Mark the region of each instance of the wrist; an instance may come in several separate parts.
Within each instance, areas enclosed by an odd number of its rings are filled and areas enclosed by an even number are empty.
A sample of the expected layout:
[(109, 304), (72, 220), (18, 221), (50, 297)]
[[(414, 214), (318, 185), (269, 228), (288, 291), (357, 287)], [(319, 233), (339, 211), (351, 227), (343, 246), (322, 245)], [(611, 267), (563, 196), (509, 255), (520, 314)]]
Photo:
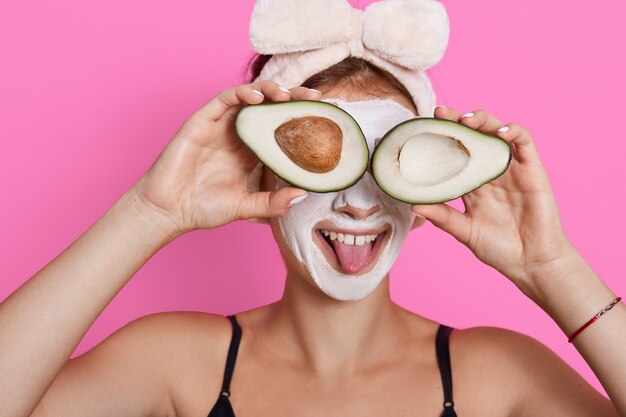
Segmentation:
[(549, 315), (561, 329), (568, 338), (583, 325), (601, 309), (616, 298), (615, 294), (594, 272), (589, 265), (588, 266), (580, 256), (580, 262), (577, 269), (571, 268), (562, 275), (558, 275), (538, 286), (534, 290), (535, 297), (533, 301)]
[(577, 249), (568, 241), (563, 243), (559, 252), (559, 256), (555, 257), (548, 262), (544, 262), (539, 265), (535, 265), (526, 269), (527, 277), (532, 281), (540, 282), (543, 279), (556, 279), (578, 268), (580, 263), (584, 263), (584, 261)]
[(534, 271), (521, 289), (526, 295), (551, 317), (568, 336), (582, 325), (601, 308), (614, 299), (615, 295), (585, 261), (577, 250), (572, 245), (562, 256)]
[(159, 245), (163, 246), (184, 233), (173, 220), (165, 214), (150, 206), (141, 196), (133, 186), (119, 199), (114, 208), (132, 215), (142, 226), (142, 234), (149, 239)]
[(568, 243), (564, 247), (559, 256), (547, 262), (527, 268), (525, 274), (526, 278), (520, 288), (527, 296), (539, 304), (544, 297), (546, 291), (551, 287), (555, 285), (558, 287), (563, 280), (567, 281), (569, 277), (580, 273), (587, 266), (584, 260), (574, 246)]

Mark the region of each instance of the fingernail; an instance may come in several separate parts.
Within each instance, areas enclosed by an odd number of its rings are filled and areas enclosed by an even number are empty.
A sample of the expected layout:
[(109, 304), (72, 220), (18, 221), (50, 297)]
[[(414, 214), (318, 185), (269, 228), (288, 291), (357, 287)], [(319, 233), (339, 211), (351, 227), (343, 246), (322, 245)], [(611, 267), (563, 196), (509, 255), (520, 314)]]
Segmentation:
[(286, 93), (291, 94), (291, 92), (289, 90), (282, 86), (279, 86), (279, 90)]
[(258, 95), (262, 97), (264, 97), (263, 93), (258, 90), (254, 89), (251, 91)]
[(310, 90), (317, 93), (322, 94), (321, 91), (320, 91), (316, 89), (311, 88), (308, 90)]
[(289, 205), (292, 206), (296, 204), (297, 204), (302, 201), (307, 197), (308, 197), (308, 194), (305, 194), (301, 196), (295, 198), (289, 202)]
[(472, 112), (468, 112), (470, 113), (467, 113), (461, 116), (461, 119), (470, 117), (474, 116), (474, 113)]
[(443, 105), (438, 105), (435, 107), (440, 108), (447, 108), (447, 106)]
[(505, 126), (503, 127), (499, 129), (498, 128), (498, 132), (506, 132), (510, 130), (511, 129), (507, 126)]

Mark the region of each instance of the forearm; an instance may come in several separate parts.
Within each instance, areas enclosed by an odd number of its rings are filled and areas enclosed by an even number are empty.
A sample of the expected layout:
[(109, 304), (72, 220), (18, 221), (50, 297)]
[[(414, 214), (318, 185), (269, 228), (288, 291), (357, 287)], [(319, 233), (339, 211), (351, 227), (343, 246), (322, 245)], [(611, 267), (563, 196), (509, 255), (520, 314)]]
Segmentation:
[(30, 415), (32, 411), (91, 325), (112, 299), (148, 259), (176, 236), (164, 219), (149, 215), (131, 188), (94, 224), (65, 250), (37, 273), (0, 304), (0, 409), (3, 415), (13, 417)]
[[(573, 247), (567, 258), (543, 269), (542, 274), (534, 274), (531, 288), (521, 289), (551, 316), (567, 337), (571, 335), (603, 308), (617, 297), (589, 266)], [(598, 378), (621, 416), (626, 416), (626, 339), (626, 307), (623, 302), (620, 302), (571, 341)]]

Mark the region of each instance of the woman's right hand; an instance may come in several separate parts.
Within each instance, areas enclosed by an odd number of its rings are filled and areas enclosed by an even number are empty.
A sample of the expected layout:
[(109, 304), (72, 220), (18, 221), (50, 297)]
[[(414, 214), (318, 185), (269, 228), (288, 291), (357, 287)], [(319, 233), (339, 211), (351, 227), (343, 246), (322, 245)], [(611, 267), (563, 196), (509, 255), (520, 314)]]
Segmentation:
[(289, 93), (282, 90), (280, 86), (270, 81), (261, 81), (235, 87), (222, 91), (189, 118), (182, 126), (149, 169), (133, 187), (137, 196), (150, 212), (158, 216), (165, 216), (172, 221), (177, 233), (182, 234), (191, 230), (213, 228), (241, 219), (275, 217), (284, 215), (289, 209), (291, 200), (305, 194), (305, 190), (289, 186), (269, 192), (248, 191), (248, 178), (260, 161), (237, 136), (234, 129), (235, 117), (243, 105), (260, 103), (264, 101), (321, 100), (321, 94), (315, 90), (299, 87), (291, 89)]

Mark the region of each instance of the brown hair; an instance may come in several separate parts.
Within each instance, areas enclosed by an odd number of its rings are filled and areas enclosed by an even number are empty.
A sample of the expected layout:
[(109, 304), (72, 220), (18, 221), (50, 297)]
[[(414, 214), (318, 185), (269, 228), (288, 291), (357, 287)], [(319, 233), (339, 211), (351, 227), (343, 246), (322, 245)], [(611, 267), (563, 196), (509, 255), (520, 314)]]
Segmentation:
[[(356, 57), (348, 57), (336, 64), (307, 78), (301, 85), (308, 88), (318, 89), (335, 87), (341, 83), (353, 88), (372, 92), (387, 94), (399, 94), (407, 98), (413, 104), (413, 99), (408, 91), (391, 73), (364, 60)], [(249, 83), (257, 78), (264, 66), (273, 55), (257, 55), (252, 57), (248, 65), (249, 77)]]

